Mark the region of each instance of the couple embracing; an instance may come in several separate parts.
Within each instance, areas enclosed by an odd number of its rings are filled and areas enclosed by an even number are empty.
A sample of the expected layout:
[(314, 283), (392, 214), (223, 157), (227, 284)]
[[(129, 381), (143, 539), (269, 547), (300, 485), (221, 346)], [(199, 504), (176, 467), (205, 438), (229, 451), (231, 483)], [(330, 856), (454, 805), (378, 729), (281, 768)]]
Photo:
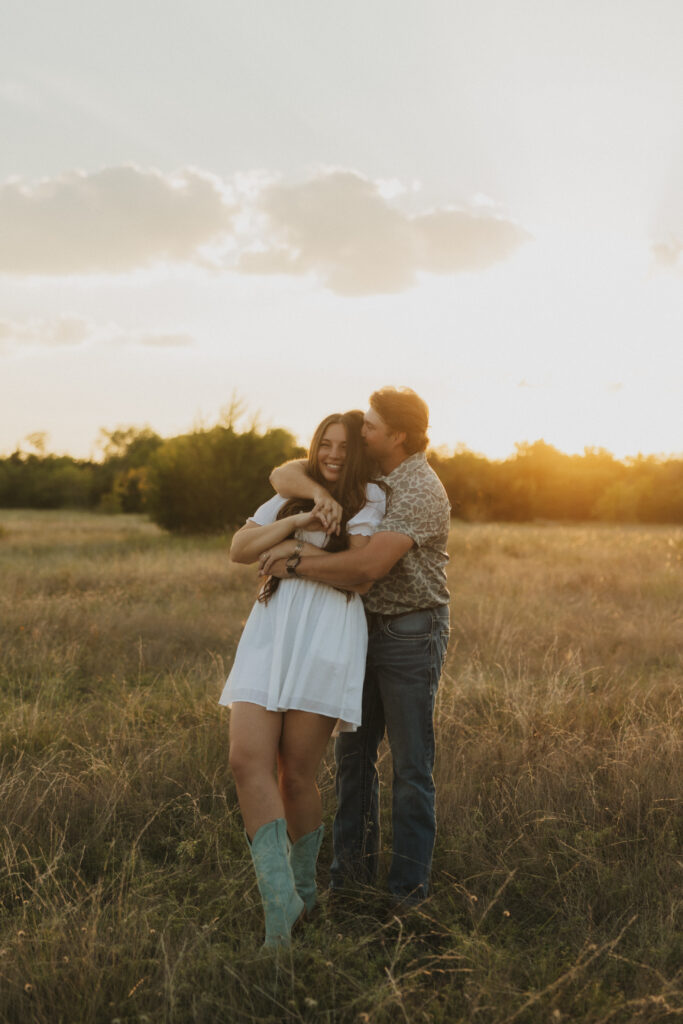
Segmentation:
[(316, 904), (316, 864), (323, 833), (321, 800), (315, 779), (330, 735), (335, 735), (337, 809), (333, 829), (334, 856), (330, 874), (331, 897), (339, 897), (376, 880), (380, 847), (378, 749), (386, 731), (393, 759), (392, 819), (393, 847), (388, 883), (392, 901), (411, 904), (427, 897), (435, 833), (433, 704), (448, 640), (449, 618), (445, 568), (450, 507), (443, 487), (426, 460), (428, 408), (412, 389), (387, 387), (371, 394), (368, 411), (329, 415), (316, 429), (306, 461), (288, 463), (275, 470), (270, 478), (276, 492), (234, 536), (230, 554), (234, 562), (257, 563), (264, 583), (244, 629), (220, 703), (230, 706), (230, 762), (265, 913), (266, 947), (288, 946), (293, 925)]

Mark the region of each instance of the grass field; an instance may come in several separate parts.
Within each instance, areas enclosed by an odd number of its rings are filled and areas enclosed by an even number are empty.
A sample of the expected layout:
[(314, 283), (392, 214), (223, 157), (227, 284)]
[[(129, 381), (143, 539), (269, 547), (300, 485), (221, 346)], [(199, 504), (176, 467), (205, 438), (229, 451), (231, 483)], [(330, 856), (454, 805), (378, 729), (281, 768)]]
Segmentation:
[[(402, 918), (387, 916), (381, 894), (366, 891), (342, 917), (322, 908), (278, 961), (261, 953), (262, 915), (227, 762), (227, 711), (216, 703), (256, 587), (252, 569), (228, 564), (225, 539), (171, 539), (141, 517), (0, 511), (0, 1020), (8, 1023), (245, 1021), (390, 1022), (650, 1022), (683, 1018), (681, 747), (683, 656), (683, 528), (534, 525), (454, 525), (451, 535), (452, 640), (437, 705), (438, 830), (432, 899)], [(333, 767), (328, 757), (319, 777), (329, 826), (334, 808)], [(325, 887), (330, 853), (329, 828), (320, 860), (320, 882)], [(389, 754), (381, 769), (390, 778)]]

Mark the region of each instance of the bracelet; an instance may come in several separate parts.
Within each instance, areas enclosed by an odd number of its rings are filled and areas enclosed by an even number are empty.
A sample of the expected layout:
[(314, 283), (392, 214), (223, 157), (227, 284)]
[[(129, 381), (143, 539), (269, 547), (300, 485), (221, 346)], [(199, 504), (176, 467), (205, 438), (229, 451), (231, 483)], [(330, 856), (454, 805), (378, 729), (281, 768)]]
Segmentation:
[(293, 555), (300, 557), (302, 556), (304, 545), (304, 541), (297, 538)]
[(286, 571), (288, 575), (293, 576), (298, 576), (296, 569), (301, 559), (301, 555), (296, 553), (288, 558), (285, 563), (286, 567)]

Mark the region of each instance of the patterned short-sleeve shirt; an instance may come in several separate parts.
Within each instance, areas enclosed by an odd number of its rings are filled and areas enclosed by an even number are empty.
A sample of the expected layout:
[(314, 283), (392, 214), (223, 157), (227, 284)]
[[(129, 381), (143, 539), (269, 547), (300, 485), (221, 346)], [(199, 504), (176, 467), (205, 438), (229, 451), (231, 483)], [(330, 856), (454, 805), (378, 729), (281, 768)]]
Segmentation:
[(365, 598), (367, 611), (384, 614), (399, 614), (416, 609), (429, 608), (447, 604), (449, 600), (445, 568), (449, 558), (446, 551), (450, 522), (450, 505), (445, 491), (436, 474), (428, 464), (424, 453), (420, 452), (408, 457), (386, 477), (382, 478), (388, 489), (386, 514), (377, 528), (377, 532), (397, 532), (410, 537), (415, 544), (394, 566), (387, 576), (376, 582)]

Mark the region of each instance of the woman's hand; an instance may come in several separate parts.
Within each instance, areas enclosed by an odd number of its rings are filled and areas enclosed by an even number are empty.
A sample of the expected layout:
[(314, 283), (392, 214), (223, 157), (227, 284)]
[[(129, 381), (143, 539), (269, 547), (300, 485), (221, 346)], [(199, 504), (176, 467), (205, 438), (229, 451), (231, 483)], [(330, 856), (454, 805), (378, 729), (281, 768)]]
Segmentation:
[(317, 531), (326, 531), (326, 524), (320, 512), (314, 507), (312, 510), (296, 514), (295, 516), (291, 517), (295, 524), (296, 529), (304, 530), (307, 529)]
[(323, 525), (323, 528), (328, 535), (335, 534), (339, 534), (341, 527), (341, 523), (343, 511), (342, 507), (329, 493), (325, 488), (318, 486), (315, 491), (314, 498), (315, 504), (312, 512), (317, 515)]

